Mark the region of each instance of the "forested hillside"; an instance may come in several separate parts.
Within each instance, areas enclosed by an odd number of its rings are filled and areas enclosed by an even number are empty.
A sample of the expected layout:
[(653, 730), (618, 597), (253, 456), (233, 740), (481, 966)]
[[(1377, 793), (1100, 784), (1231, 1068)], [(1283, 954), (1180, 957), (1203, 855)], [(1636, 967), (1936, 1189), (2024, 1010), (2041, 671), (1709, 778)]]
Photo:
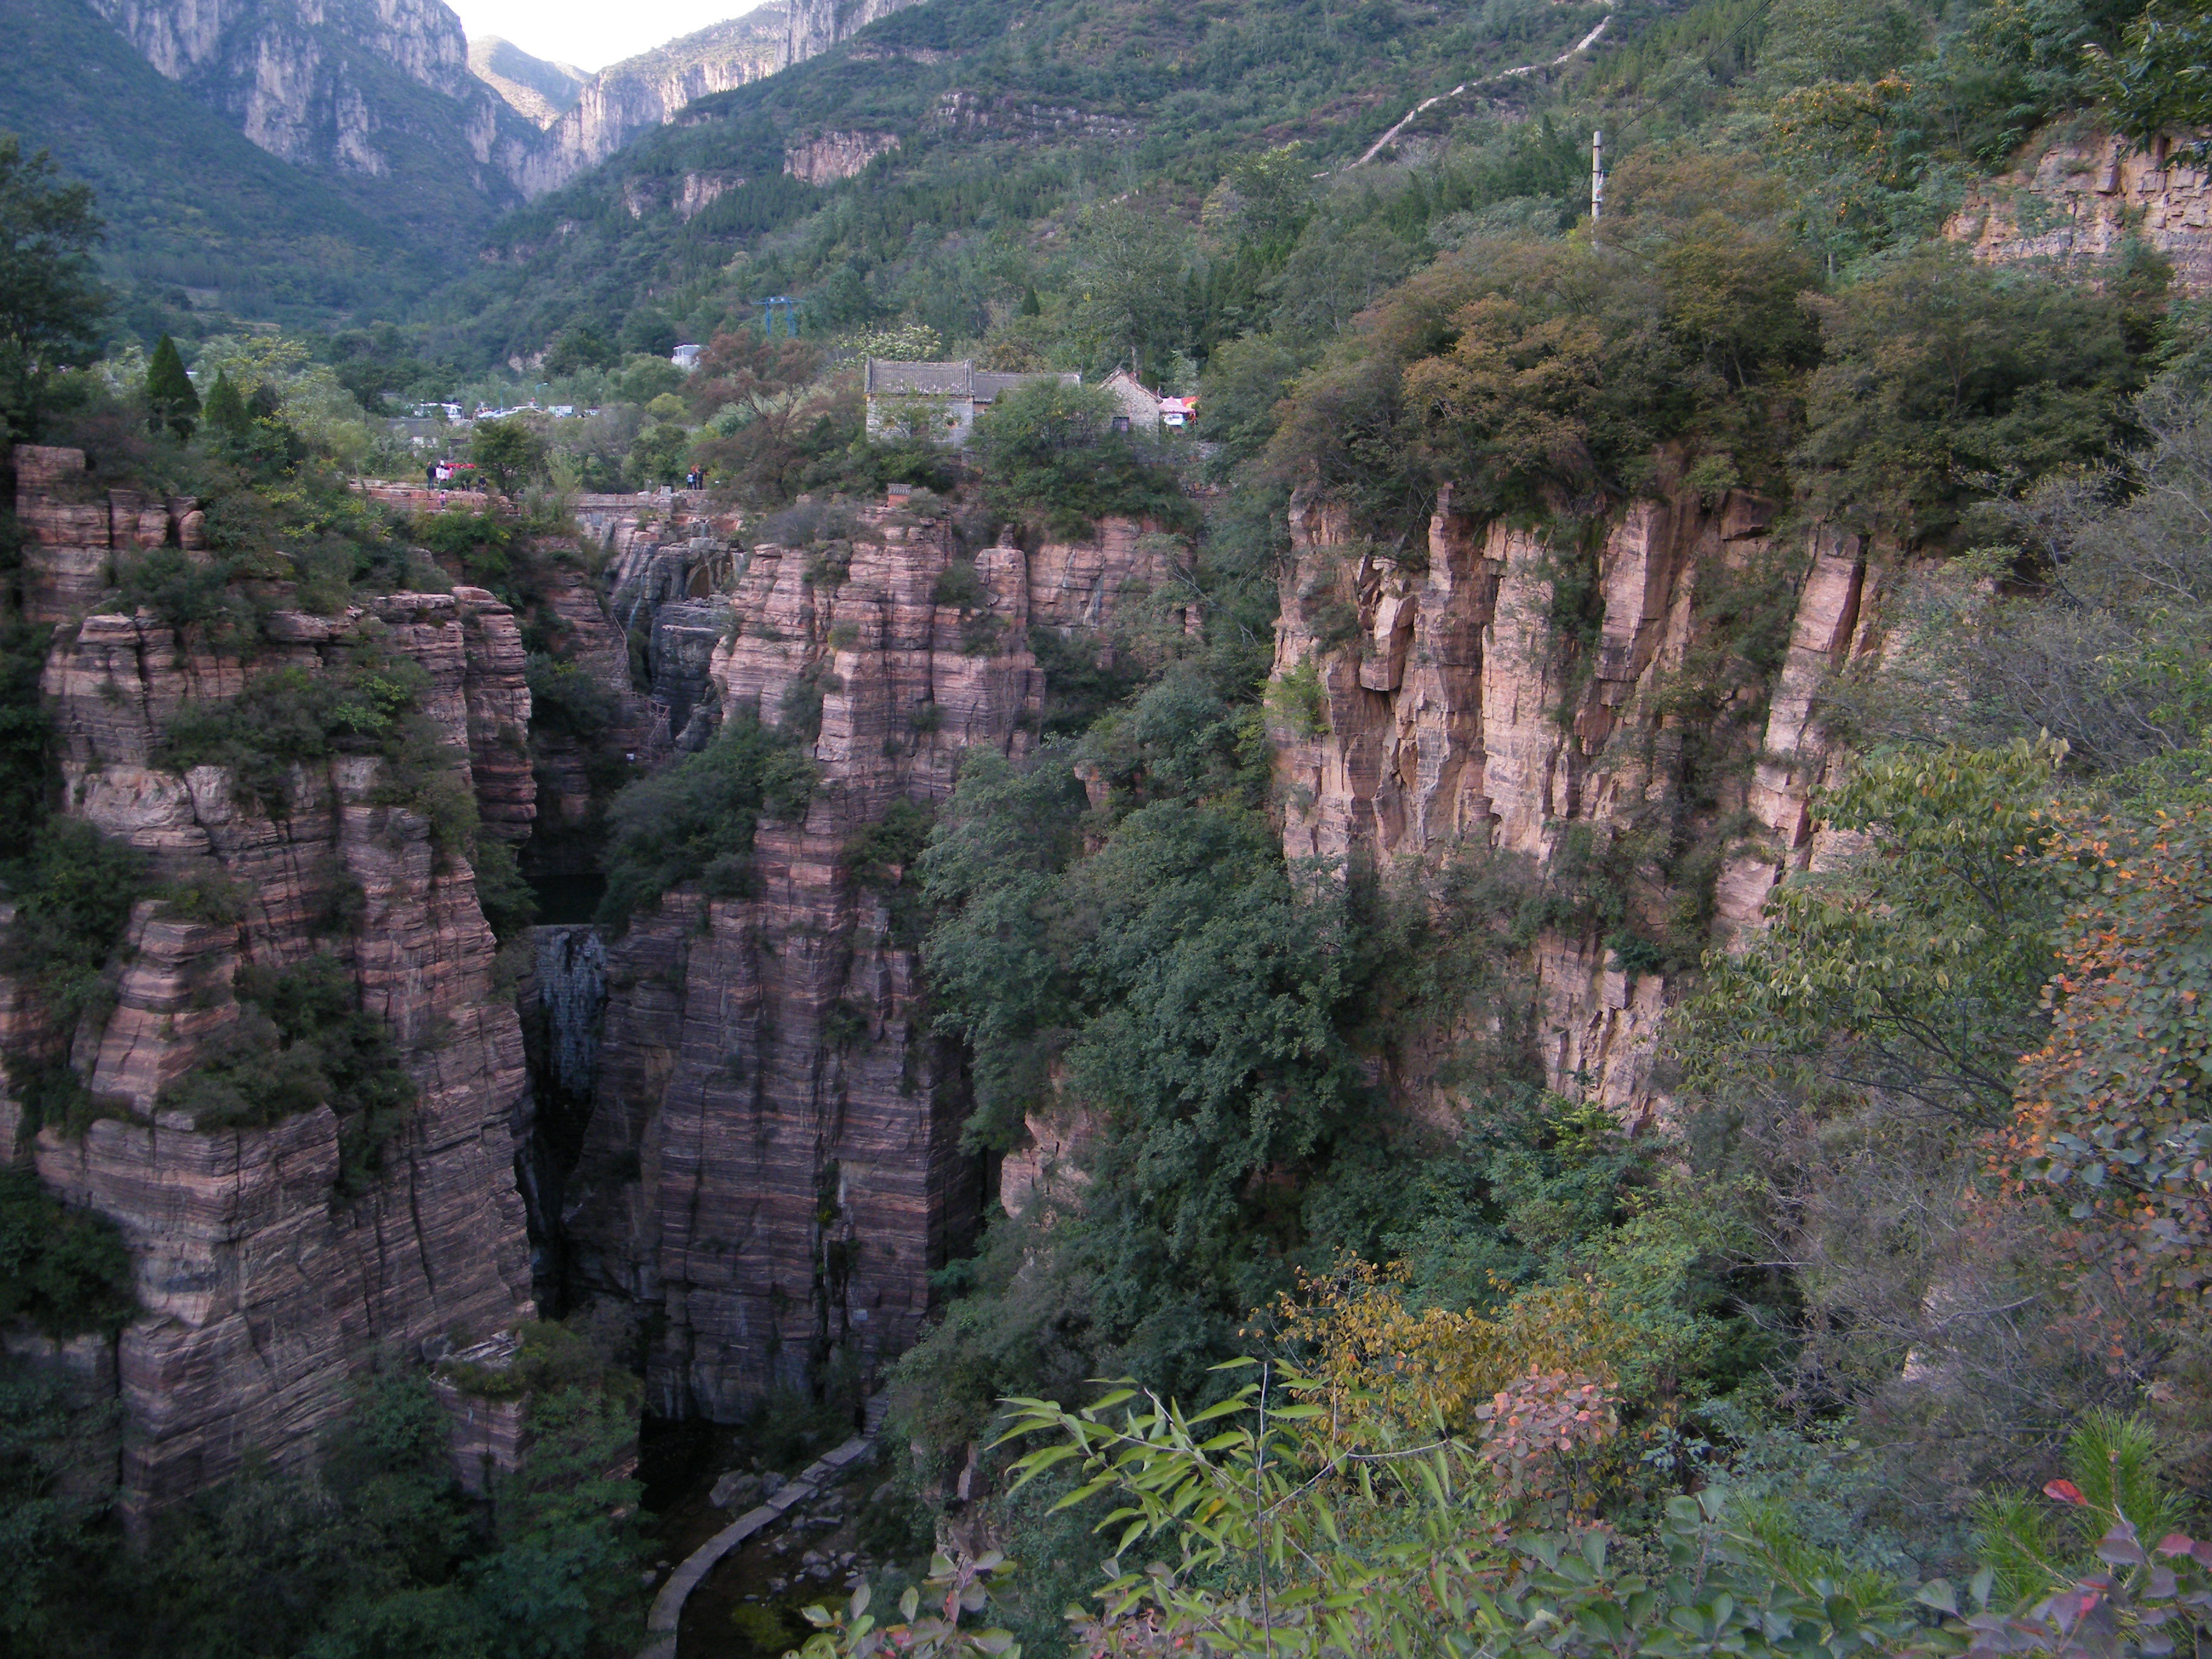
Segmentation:
[(349, 200), (326, 180), (302, 173), (255, 147), (217, 114), (165, 79), (79, 0), (11, 1), (0, 13), (9, 35), (11, 70), (0, 82), (0, 130), (15, 133), (27, 149), (50, 148), (73, 176), (97, 190), (109, 228), (105, 258), (142, 307), (117, 318), (127, 333), (151, 339), (165, 325), (191, 334), (191, 290), (202, 309), (301, 325), (425, 294), (447, 270), (447, 253)]
[[(838, 1492), (792, 1499), (652, 1634), (685, 1659), (955, 1654), (2170, 1654), (2208, 1635), (2212, 836), (2212, 127), (2203, 5), (1712, 0), (1686, 9), (925, 0), (796, 69), (714, 97), (494, 229), (478, 266), (385, 328), (105, 348), (86, 203), (6, 154), (0, 208), (33, 229), (9, 376), (4, 883), (0, 1484), (20, 1558), (0, 1631), (46, 1653), (580, 1659), (636, 1652), (675, 1563), (848, 1434), (868, 1438)], [(983, 404), (861, 392), (869, 354), (1034, 373)], [(575, 405), (409, 433), (371, 416), (383, 391)], [(1195, 430), (1152, 425), (1113, 370), (1198, 402)]]

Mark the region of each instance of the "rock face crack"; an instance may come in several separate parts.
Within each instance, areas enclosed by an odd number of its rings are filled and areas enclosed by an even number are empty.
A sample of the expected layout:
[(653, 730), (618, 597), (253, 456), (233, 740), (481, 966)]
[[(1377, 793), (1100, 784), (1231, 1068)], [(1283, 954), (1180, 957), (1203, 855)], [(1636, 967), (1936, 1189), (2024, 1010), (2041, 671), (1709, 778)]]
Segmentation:
[[(810, 682), (822, 698), (811, 756), (822, 777), (803, 823), (762, 824), (752, 850), (757, 892), (738, 899), (678, 891), (605, 945), (607, 994), (591, 1121), (571, 1185), (568, 1216), (580, 1289), (635, 1300), (653, 1315), (647, 1394), (655, 1412), (733, 1420), (769, 1389), (799, 1382), (830, 1346), (842, 1346), (865, 1374), (912, 1344), (930, 1302), (929, 1272), (966, 1247), (984, 1202), (983, 1169), (957, 1145), (971, 1103), (957, 1051), (929, 1030), (914, 944), (894, 936), (890, 907), (846, 866), (843, 848), (897, 801), (941, 805), (968, 747), (1025, 755), (1042, 716), (1043, 676), (1029, 646), (1033, 627), (1080, 641), (1110, 626), (1123, 593), (1176, 592), (1182, 547), (1137, 522), (1107, 520), (1092, 542), (982, 549), (971, 559), (981, 602), (939, 604), (937, 595), (957, 553), (946, 523), (891, 504), (859, 510), (844, 568), (811, 548), (757, 544), (722, 597), (683, 599), (686, 610), (718, 605), (705, 672), (714, 707), (779, 725), (795, 687)], [(615, 580), (676, 599), (682, 591), (659, 576), (670, 550), (637, 548), (617, 557)], [(974, 617), (986, 611), (1003, 624), (981, 648)], [(866, 878), (897, 890), (905, 872)]]
[[(252, 674), (289, 666), (320, 673), (354, 628), (373, 626), (427, 672), (424, 711), (459, 766), (467, 764), (471, 706), (529, 714), (519, 633), (507, 610), (479, 589), (391, 596), (344, 618), (276, 612), (251, 669), (178, 636), (149, 615), (92, 614), (60, 635), (44, 672), (70, 811), (143, 850), (160, 878), (219, 878), (246, 899), (236, 924), (185, 923), (149, 902), (132, 916), (109, 1027), (82, 1064), (94, 1091), (127, 1103), (129, 1115), (99, 1119), (78, 1141), (45, 1131), (30, 1148), (42, 1178), (63, 1197), (112, 1218), (129, 1247), (143, 1316), (117, 1343), (123, 1517), (131, 1526), (233, 1473), (250, 1450), (283, 1466), (307, 1457), (382, 1340), (411, 1346), (457, 1328), (486, 1334), (531, 1313), (525, 1222), (514, 1178), (512, 1132), (526, 1085), (520, 1027), (511, 1000), (492, 984), (494, 947), (466, 863), (437, 857), (428, 821), (408, 808), (370, 806), (378, 761), (348, 757), (321, 776), (299, 774), (284, 821), (238, 799), (218, 767), (181, 775), (155, 765), (162, 725), (187, 699), (234, 696)], [(340, 1126), (326, 1105), (256, 1129), (201, 1128), (158, 1100), (239, 1014), (222, 989), (240, 963), (285, 968), (328, 950), (350, 971), (362, 1006), (387, 1021), (405, 1046), (421, 1095), (366, 1192), (334, 1204)], [(100, 528), (58, 501), (83, 464), (77, 453), (18, 451), (19, 511), (38, 543), (25, 556), (33, 605), (58, 619), (82, 607), (76, 558)], [(334, 936), (327, 871), (358, 884), (368, 920), (357, 934)], [(196, 504), (182, 502), (163, 520), (189, 553), (199, 544)], [(51, 1042), (11, 987), (0, 983), (0, 1002), (33, 1043)], [(12, 1146), (15, 1104), (0, 1104)], [(102, 566), (114, 544), (100, 529)]]

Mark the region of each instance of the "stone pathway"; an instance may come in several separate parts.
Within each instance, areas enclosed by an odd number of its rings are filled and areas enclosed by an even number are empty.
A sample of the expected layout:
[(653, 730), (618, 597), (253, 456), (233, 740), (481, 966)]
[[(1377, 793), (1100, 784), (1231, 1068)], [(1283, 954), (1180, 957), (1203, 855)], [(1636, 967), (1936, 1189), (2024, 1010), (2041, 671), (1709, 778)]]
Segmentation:
[(684, 1607), (690, 1595), (726, 1554), (782, 1518), (787, 1512), (810, 1499), (872, 1449), (880, 1410), (872, 1400), (868, 1430), (828, 1452), (765, 1499), (713, 1536), (676, 1567), (655, 1599), (647, 1622), (647, 1641), (637, 1659), (676, 1659), (678, 1635)]

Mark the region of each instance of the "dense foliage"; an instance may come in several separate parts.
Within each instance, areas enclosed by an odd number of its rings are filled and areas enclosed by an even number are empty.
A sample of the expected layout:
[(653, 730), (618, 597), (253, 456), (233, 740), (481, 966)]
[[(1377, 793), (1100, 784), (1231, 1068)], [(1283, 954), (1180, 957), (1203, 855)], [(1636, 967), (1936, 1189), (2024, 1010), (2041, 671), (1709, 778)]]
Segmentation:
[(386, 1659), (400, 1653), (450, 1659), (608, 1659), (635, 1650), (641, 1624), (636, 1566), (636, 1482), (624, 1473), (635, 1434), (635, 1386), (590, 1332), (533, 1327), (526, 1351), (537, 1389), (526, 1408), (532, 1457), (520, 1473), (492, 1472), (483, 1499), (471, 1499), (456, 1480), (447, 1415), (421, 1365), (391, 1356), (362, 1382), (312, 1472), (254, 1468), (161, 1522), (137, 1549), (91, 1525), (101, 1498), (89, 1465), (70, 1471), (71, 1433), (87, 1415), (53, 1374), (13, 1359), (0, 1366), (0, 1484), (9, 1534), (24, 1549), (0, 1607), (0, 1629), (46, 1653), (178, 1659), (301, 1653), (319, 1659)]
[(90, 1330), (112, 1334), (135, 1311), (129, 1255), (116, 1229), (103, 1218), (70, 1210), (43, 1192), (35, 1171), (19, 1164), (0, 1169), (0, 1320), (24, 1322), (45, 1335), (66, 1339)]
[(353, 974), (330, 955), (319, 955), (286, 969), (240, 969), (234, 986), (242, 1016), (210, 1046), (202, 1063), (161, 1093), (160, 1106), (185, 1114), (203, 1127), (258, 1127), (326, 1106), (337, 1118), (339, 1159), (337, 1190), (346, 1197), (367, 1191), (380, 1170), (385, 1146), (399, 1129), (418, 1092), (384, 1023), (360, 1008)]
[[(902, 1630), (850, 1602), (813, 1650), (1008, 1653), (2154, 1653), (2205, 1642), (2208, 731), (2212, 509), (2202, 304), (2132, 228), (2095, 268), (1995, 265), (1934, 235), (1968, 185), (2102, 120), (2142, 143), (2200, 117), (2203, 6), (1708, 0), (1666, 13), (1493, 1), (1146, 9), (1120, 0), (933, 0), (765, 82), (701, 100), (606, 166), (494, 226), (467, 275), (404, 326), (279, 338), (178, 325), (206, 392), (196, 426), (178, 382), (187, 351), (118, 356), (99, 374), (55, 377), (56, 429), (108, 457), (95, 478), (207, 500), (211, 558), (126, 557), (116, 598), (249, 659), (276, 585), (337, 616), (365, 593), (453, 574), (491, 588), (522, 616), (534, 760), (582, 763), (616, 929), (685, 888), (753, 892), (763, 823), (803, 820), (824, 680), (818, 666), (772, 714), (732, 712), (701, 750), (638, 781), (603, 673), (570, 655), (551, 578), (597, 577), (562, 504), (582, 490), (639, 489), (702, 469), (816, 583), (841, 576), (860, 534), (854, 502), (896, 483), (957, 552), (933, 594), (975, 655), (1027, 643), (1045, 677), (1042, 731), (1019, 746), (969, 751), (948, 798), (862, 825), (838, 852), (843, 878), (889, 896), (896, 943), (920, 942), (930, 1016), (967, 1060), (965, 1147), (1019, 1171), (972, 1256), (944, 1264), (925, 1339), (897, 1364), (889, 1440), (908, 1453), (880, 1502), (911, 1547), (1001, 1540), (1015, 1558), (942, 1562)], [(535, 1328), (509, 1370), (447, 1366), (445, 1380), (478, 1396), (531, 1397), (525, 1472), (473, 1506), (457, 1495), (412, 1363), (395, 1360), (329, 1446), (319, 1474), (248, 1472), (173, 1522), (143, 1567), (105, 1560), (63, 1452), (93, 1416), (48, 1376), (0, 1375), (0, 1474), (25, 1586), (6, 1626), (67, 1645), (61, 1611), (136, 1591), (151, 1634), (86, 1622), (83, 1646), (180, 1654), (611, 1653), (631, 1643), (635, 1492), (609, 1472), (637, 1406), (620, 1368)], [(1687, 647), (1638, 688), (1655, 714), (1635, 791), (1518, 858), (1474, 836), (1420, 870), (1282, 854), (1284, 746), (1330, 732), (1334, 696), (1313, 659), (1273, 675), (1277, 599), (1293, 573), (1284, 526), (1316, 501), (1349, 514), (1349, 542), (1304, 550), (1296, 598), (1324, 653), (1362, 651), (1352, 573), (1426, 571), (1431, 514), (1507, 522), (1548, 548), (1531, 623), (1547, 699), (1540, 719), (1571, 718), (1608, 643), (1607, 527), (1626, 502), (1664, 493), (1683, 526), (1758, 518), (1772, 533), (1675, 550), (1696, 562)], [(368, 641), (167, 724), (159, 762), (230, 768), (240, 799), (281, 816), (343, 754), (381, 760), (379, 801), (425, 813), (495, 907), (499, 852), (429, 740), (413, 666)], [(163, 1103), (204, 1123), (337, 1113), (345, 1172), (361, 1191), (412, 1095), (333, 952), (283, 974), (247, 971), (224, 1048)], [(95, 1012), (137, 890), (134, 862), (65, 819), (26, 840), (6, 968), (70, 1013)], [(1103, 638), (1004, 640), (968, 555), (1088, 533), (1109, 515), (1147, 520), (1173, 592), (1123, 594)], [(422, 466), (371, 419), (385, 396), (544, 394), (590, 412), (483, 421), (468, 441), (524, 512), (392, 520), (344, 488), (348, 469)], [(1553, 1072), (1539, 1038), (1563, 963), (1673, 992), (1660, 1073), (1668, 1109), (1632, 1133)], [(1814, 801), (1822, 854), (1773, 890), (1762, 930), (1701, 957), (1717, 888), (1773, 854), (1747, 810), (1785, 674), (1846, 751)], [(1000, 398), (963, 459), (932, 431), (871, 438), (857, 358), (968, 356), (990, 369), (1077, 372)], [(12, 1188), (0, 1246), (29, 1264), (11, 1307), (94, 1329), (123, 1316), (111, 1238)], [(1876, 647), (1828, 685), (1790, 653), (1803, 551), (1815, 526), (1867, 557)], [(1201, 446), (1115, 431), (1096, 386), (1121, 366), (1200, 402)], [(853, 178), (811, 184), (787, 168), (793, 140), (830, 131), (897, 138)], [(9, 1057), (34, 1119), (82, 1126), (64, 1045)], [(42, 806), (52, 795), (33, 722), (0, 731)], [(1614, 157), (1601, 221), (1588, 218), (1588, 133)], [(765, 337), (756, 306), (798, 295), (803, 337)], [(1572, 789), (1602, 733), (1577, 730), (1557, 783)], [(174, 913), (220, 920), (213, 889), (164, 891)], [(844, 1401), (841, 1354), (821, 1374), (822, 1410)]]
[(710, 896), (732, 896), (752, 891), (751, 851), (755, 829), (763, 818), (788, 820), (802, 817), (816, 781), (812, 765), (791, 737), (744, 714), (728, 717), (709, 744), (664, 772), (625, 791), (614, 805), (605, 861), (608, 884), (600, 916), (619, 927), (637, 910), (656, 908), (662, 895), (695, 879)]

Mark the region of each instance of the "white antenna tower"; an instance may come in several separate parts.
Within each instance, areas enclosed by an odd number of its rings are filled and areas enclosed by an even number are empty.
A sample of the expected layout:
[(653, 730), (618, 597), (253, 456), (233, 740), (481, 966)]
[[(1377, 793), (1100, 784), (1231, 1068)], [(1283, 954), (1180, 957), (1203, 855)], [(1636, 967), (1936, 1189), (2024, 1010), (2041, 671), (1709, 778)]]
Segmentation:
[(1605, 175), (1603, 167), (1602, 133), (1601, 129), (1593, 131), (1591, 182), (1590, 190), (1591, 217), (1594, 226), (1601, 217), (1604, 198)]

